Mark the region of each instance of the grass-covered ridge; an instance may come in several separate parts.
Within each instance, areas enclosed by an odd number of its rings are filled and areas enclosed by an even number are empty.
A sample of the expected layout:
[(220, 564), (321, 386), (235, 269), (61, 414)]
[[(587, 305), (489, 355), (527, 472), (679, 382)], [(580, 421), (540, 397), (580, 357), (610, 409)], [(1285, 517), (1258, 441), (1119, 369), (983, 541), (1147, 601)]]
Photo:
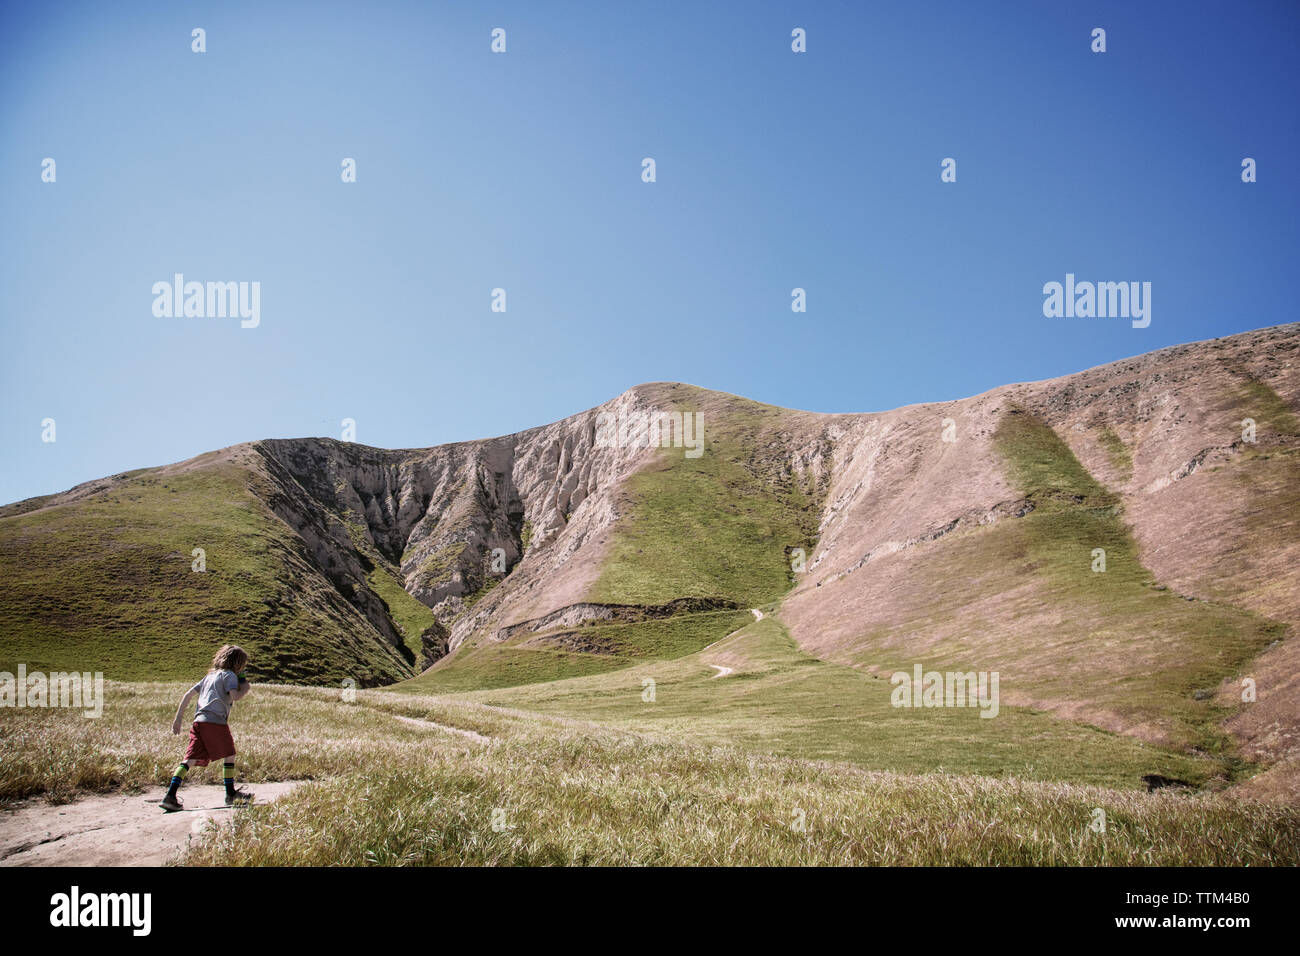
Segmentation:
[(686, 596), (723, 598), (751, 608), (777, 599), (793, 584), (788, 550), (799, 546), (810, 552), (815, 537), (825, 490), (810, 479), (791, 472), (789, 460), (770, 450), (774, 439), (798, 413), (684, 386), (664, 396), (664, 406), (700, 415), (704, 426), (704, 451), (698, 458), (686, 458), (682, 449), (661, 449), (652, 464), (629, 480), (630, 507), (617, 526), (614, 543), (589, 600), (609, 603), (656, 604)]
[(1009, 481), (1021, 493), (1049, 505), (1063, 498), (1095, 508), (1112, 508), (1118, 505), (1118, 498), (1102, 486), (1083, 466), (1051, 427), (1031, 413), (1013, 406), (1004, 414), (994, 435), (995, 446), (1002, 457)]
[(421, 634), (437, 621), (432, 610), (407, 592), (404, 588), (400, 577), (386, 566), (376, 565), (367, 577), (367, 583), (386, 604), (393, 623), (401, 634), (406, 646), (417, 661), (421, 652)]
[[(153, 470), (136, 473), (108, 490), (83, 499), (0, 518), (0, 575), (6, 584), (0, 591), (0, 670), (14, 671), (21, 661), (31, 670), (102, 671), (109, 680), (193, 679), (202, 674), (216, 646), (240, 642), (252, 652), (251, 674), (331, 684), (347, 676), (364, 684), (397, 681), (410, 673), (403, 659), (317, 571), (294, 534), (249, 487), (249, 471), (233, 463), (217, 463), (167, 476)], [(206, 572), (193, 571), (195, 548), (203, 548)]]
[(1110, 426), (1106, 426), (1101, 429), (1099, 439), (1111, 465), (1122, 481), (1127, 481), (1133, 476), (1133, 462), (1131, 452), (1117, 433)]
[[(1285, 632), (1284, 626), (1238, 608), (1185, 598), (1160, 585), (1141, 561), (1137, 546), (1124, 520), (1121, 500), (1092, 477), (1048, 424), (1022, 410), (1010, 409), (994, 436), (1011, 484), (1037, 506), (1027, 517), (1001, 524), (979, 540), (980, 559), (991, 566), (1004, 561), (1023, 569), (1040, 583), (1041, 603), (1070, 609), (1070, 618), (1059, 621), (1059, 639), (1106, 641), (1120, 656), (1128, 652), (1131, 671), (1108, 683), (1090, 683), (1088, 674), (1064, 673), (1047, 680), (1068, 696), (1067, 684), (1116, 710), (1147, 708), (1158, 711), (1176, 727), (1175, 737), (1210, 752), (1222, 751), (1227, 742), (1217, 725), (1227, 713), (1193, 696), (1212, 686)], [(961, 560), (960, 548), (946, 559)]]
[(405, 590), (400, 572), (373, 544), (360, 517), (350, 511), (345, 511), (342, 516), (347, 525), (349, 536), (354, 548), (369, 564), (365, 582), (385, 604), (390, 619), (400, 635), (413, 661), (419, 661), (422, 649), (421, 635), (437, 620), (432, 610)]

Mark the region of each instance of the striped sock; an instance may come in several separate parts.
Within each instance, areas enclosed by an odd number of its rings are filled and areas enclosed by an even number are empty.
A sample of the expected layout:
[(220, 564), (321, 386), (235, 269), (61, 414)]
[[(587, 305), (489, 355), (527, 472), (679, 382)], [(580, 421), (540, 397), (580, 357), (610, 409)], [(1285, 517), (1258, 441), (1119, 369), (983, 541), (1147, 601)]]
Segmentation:
[(224, 780), (227, 795), (233, 795), (235, 791), (235, 765), (227, 762), (224, 766)]
[(177, 767), (171, 780), (168, 793), (168, 797), (174, 797), (186, 774), (189, 768), (185, 763), (181, 763)]

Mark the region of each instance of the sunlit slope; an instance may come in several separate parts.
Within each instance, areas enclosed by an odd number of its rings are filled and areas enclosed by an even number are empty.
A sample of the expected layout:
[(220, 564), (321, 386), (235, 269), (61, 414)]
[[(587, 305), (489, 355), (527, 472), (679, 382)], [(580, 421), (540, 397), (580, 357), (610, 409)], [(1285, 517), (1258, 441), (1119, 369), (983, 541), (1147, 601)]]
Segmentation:
[(664, 387), (660, 404), (698, 415), (704, 424), (704, 453), (692, 459), (679, 449), (665, 449), (624, 484), (628, 506), (615, 527), (614, 541), (589, 600), (617, 603), (653, 604), (688, 596), (727, 598), (746, 608), (777, 599), (792, 583), (790, 552), (796, 548), (812, 548), (829, 475), (817, 417), (688, 386)]
[(1217, 725), (1230, 713), (1208, 698), (1221, 679), (1286, 633), (1285, 625), (1233, 605), (1190, 599), (1159, 583), (1142, 563), (1118, 497), (1095, 481), (1051, 429), (1023, 409), (1009, 408), (994, 434), (993, 442), (1026, 513), (913, 546), (821, 589), (832, 602), (845, 587), (855, 587), (860, 616), (853, 639), (825, 649), (829, 658), (881, 671), (911, 668), (916, 662), (932, 669), (999, 672), (1004, 700), (1039, 707), (1156, 741), (1219, 752), (1227, 745)]
[[(1003, 700), (1194, 752), (1222, 753), (1227, 759), (1278, 760), (1294, 751), (1298, 725), (1296, 626), (1300, 618), (1300, 508), (1295, 410), (1300, 401), (1300, 326), (1292, 325), (1158, 351), (1051, 381), (1009, 386), (969, 399), (902, 409), (872, 417), (837, 444), (835, 472), (814, 558), (782, 608), (798, 644), (818, 656), (880, 673), (921, 665), (944, 670), (1000, 671)], [(1256, 684), (1257, 700), (1241, 700), (1246, 677)]]
[[(250, 673), (312, 683), (338, 683), (347, 677), (364, 686), (399, 680), (410, 673), (410, 665), (390, 639), (383, 637), (317, 568), (298, 537), (266, 507), (260, 476), (244, 462), (220, 458), (179, 470), (150, 469), (124, 476), (97, 493), (0, 518), (0, 634), (0, 670), (15, 671), (20, 661), (30, 670), (102, 671), (109, 680), (182, 678), (200, 675), (221, 643), (240, 643), (251, 651)], [(202, 549), (205, 571), (194, 571), (194, 549)]]

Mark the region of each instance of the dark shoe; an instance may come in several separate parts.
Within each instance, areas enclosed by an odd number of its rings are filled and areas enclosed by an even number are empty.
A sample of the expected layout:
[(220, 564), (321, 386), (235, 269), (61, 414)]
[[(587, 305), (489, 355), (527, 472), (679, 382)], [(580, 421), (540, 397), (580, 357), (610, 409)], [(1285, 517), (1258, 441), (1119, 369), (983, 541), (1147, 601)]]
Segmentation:
[(161, 802), (161, 807), (167, 812), (176, 812), (184, 809), (183, 805), (178, 795), (172, 794), (167, 794)]
[(227, 806), (235, 806), (246, 805), (252, 802), (254, 798), (254, 794), (244, 789), (238, 789), (232, 792), (228, 792), (225, 797), (225, 802)]

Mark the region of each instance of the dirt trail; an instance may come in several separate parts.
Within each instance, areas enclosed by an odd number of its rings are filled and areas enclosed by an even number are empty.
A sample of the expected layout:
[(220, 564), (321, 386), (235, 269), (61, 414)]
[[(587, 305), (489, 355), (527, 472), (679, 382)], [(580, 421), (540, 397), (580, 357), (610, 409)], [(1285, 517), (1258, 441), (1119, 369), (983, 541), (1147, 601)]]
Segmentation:
[[(224, 806), (224, 785), (193, 784), (181, 789), (185, 810), (166, 814), (158, 804), (166, 791), (160, 788), (133, 795), (119, 793), (88, 795), (68, 804), (52, 805), (36, 798), (0, 811), (0, 866), (159, 866), (175, 860), (190, 842), (211, 827), (226, 825), (240, 810)], [(490, 744), (492, 739), (477, 732), (394, 714), (395, 719), (410, 726), (457, 735), (479, 744)], [(270, 803), (294, 789), (301, 781), (246, 784), (258, 804)]]
[(396, 720), (406, 724), (424, 729), (435, 730), (462, 736), (481, 744), (490, 744), (492, 739), (475, 731), (454, 727), (425, 720), (398, 715), (393, 715)]
[[(0, 866), (158, 866), (174, 860), (206, 828), (225, 825), (240, 810), (224, 806), (224, 786), (201, 784), (181, 789), (185, 810), (166, 814), (158, 803), (166, 792), (160, 788), (132, 795), (118, 793), (88, 796), (69, 804), (51, 805), (35, 799), (0, 812)], [(297, 786), (301, 781), (246, 784), (258, 804), (272, 802)]]
[[(734, 668), (729, 666), (714, 664), (707, 665), (719, 671), (709, 679), (717, 679), (728, 675), (734, 672)], [(743, 627), (735, 631), (716, 641), (702, 649), (701, 654), (741, 632), (744, 628)], [(755, 607), (750, 609), (756, 620), (761, 621), (764, 617), (763, 613)]]

